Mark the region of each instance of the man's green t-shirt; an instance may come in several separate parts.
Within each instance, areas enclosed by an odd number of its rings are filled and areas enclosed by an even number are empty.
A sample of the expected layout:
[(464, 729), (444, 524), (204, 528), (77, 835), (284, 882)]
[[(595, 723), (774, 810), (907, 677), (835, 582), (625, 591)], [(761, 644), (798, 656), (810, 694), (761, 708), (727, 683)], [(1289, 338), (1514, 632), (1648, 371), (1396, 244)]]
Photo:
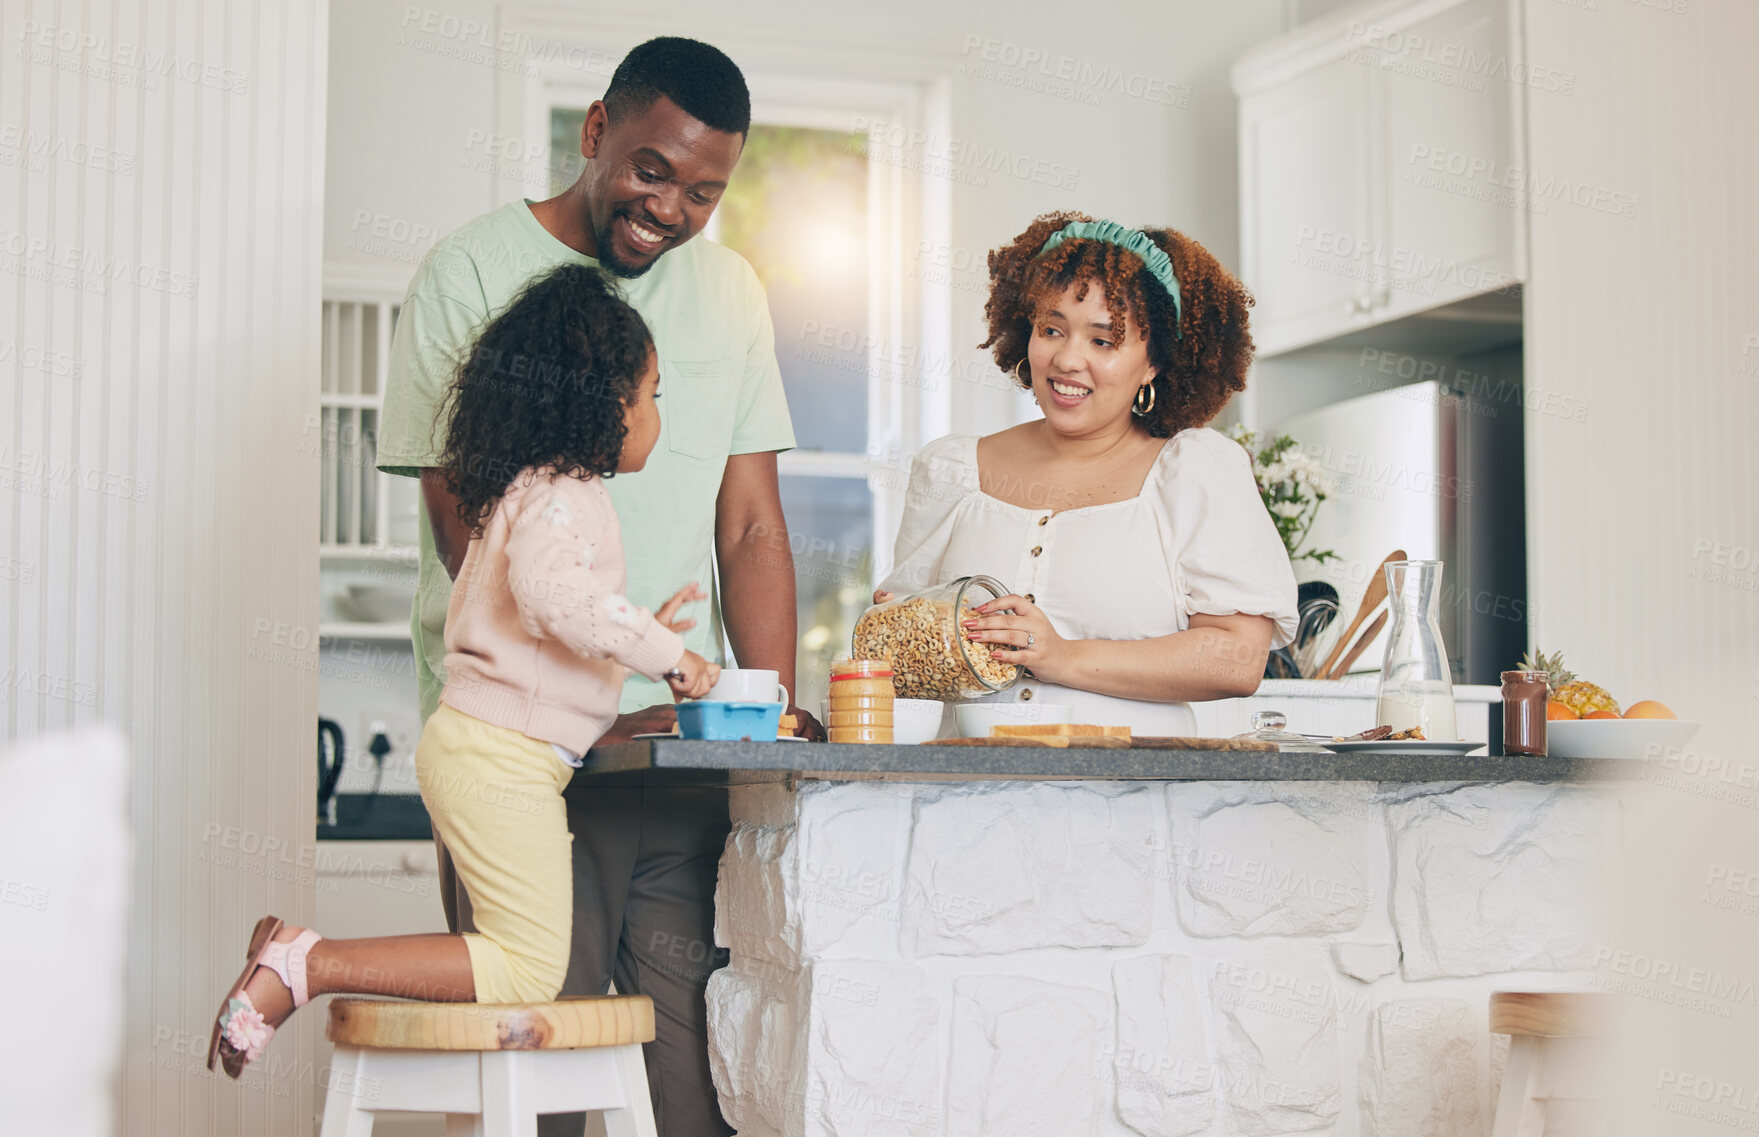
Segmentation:
[[(617, 283), (654, 334), (661, 376), (661, 437), (643, 471), (606, 480), (621, 523), (630, 600), (652, 610), (690, 581), (715, 589), (711, 560), (716, 500), (729, 455), (787, 450), (794, 446), (765, 293), (753, 270), (738, 254), (698, 237), (664, 254), (644, 276)], [(598, 263), (561, 243), (536, 220), (525, 200), (481, 216), (435, 243), (413, 278), (395, 328), (377, 455), (379, 470), (414, 477), (439, 463), (446, 431), (435, 415), (465, 352), (485, 321), (505, 308), (523, 285), (557, 265)], [(424, 508), (420, 512), (420, 573), (412, 624), (424, 722), (435, 710), (444, 681), (444, 624), (452, 582), (438, 558)], [(621, 711), (672, 701), (667, 685), (630, 675), (623, 690)], [(687, 647), (711, 659), (721, 658), (718, 605), (685, 634)]]

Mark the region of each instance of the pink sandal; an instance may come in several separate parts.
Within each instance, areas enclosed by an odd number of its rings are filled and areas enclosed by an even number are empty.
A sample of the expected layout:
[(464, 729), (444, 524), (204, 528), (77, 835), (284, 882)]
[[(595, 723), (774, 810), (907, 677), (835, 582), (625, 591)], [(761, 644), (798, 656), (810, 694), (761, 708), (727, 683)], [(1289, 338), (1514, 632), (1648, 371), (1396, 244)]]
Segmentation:
[(256, 924), (247, 949), (247, 962), (223, 1003), (211, 1033), (207, 1064), (210, 1070), (222, 1063), (228, 1075), (237, 1080), (246, 1064), (259, 1058), (275, 1033), (275, 1027), (268, 1025), (244, 989), (258, 965), (271, 969), (291, 993), (295, 1010), (309, 1001), (305, 963), (312, 946), (324, 937), (306, 928), (292, 941), (276, 942), (273, 937), (285, 926), (281, 919), (266, 915)]

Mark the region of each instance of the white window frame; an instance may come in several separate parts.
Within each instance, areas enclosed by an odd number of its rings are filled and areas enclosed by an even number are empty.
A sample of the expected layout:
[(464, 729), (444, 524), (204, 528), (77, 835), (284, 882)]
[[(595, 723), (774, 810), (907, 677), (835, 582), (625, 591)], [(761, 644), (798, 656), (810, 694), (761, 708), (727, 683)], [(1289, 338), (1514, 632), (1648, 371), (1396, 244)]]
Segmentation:
[[(778, 456), (779, 473), (793, 477), (866, 478), (873, 498), (872, 546), (876, 581), (889, 570), (893, 542), (902, 514), (909, 458), (925, 443), (950, 431), (951, 285), (912, 271), (929, 262), (917, 250), (951, 248), (951, 190), (945, 179), (925, 178), (897, 163), (870, 162), (868, 184), (869, 346), (867, 452), (789, 451)], [(839, 130), (901, 128), (931, 137), (948, 137), (955, 56), (906, 45), (872, 43), (854, 47), (808, 38), (789, 42), (749, 25), (694, 26), (680, 33), (714, 43), (740, 63), (752, 94), (754, 123)], [(537, 141), (547, 156), (552, 109), (580, 108), (601, 97), (615, 62), (636, 44), (664, 31), (648, 21), (625, 23), (553, 9), (507, 6), (497, 9), (497, 40), (524, 62), (497, 72), (497, 123), (505, 138)], [(533, 195), (512, 168), (495, 180), (495, 206)], [(884, 382), (901, 357), (918, 382)]]

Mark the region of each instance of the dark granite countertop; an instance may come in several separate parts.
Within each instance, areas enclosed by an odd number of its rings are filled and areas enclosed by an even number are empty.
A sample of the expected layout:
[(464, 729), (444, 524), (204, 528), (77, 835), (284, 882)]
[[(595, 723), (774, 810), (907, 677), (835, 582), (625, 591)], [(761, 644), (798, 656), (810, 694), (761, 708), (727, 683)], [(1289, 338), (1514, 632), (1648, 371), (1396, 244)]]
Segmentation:
[(1362, 754), (959, 746), (645, 740), (592, 749), (573, 784), (627, 779), (742, 784), (802, 779), (827, 780), (1192, 780), (1429, 782), (1596, 781), (1640, 776), (1642, 763), (1603, 759), (1534, 758), (1497, 755), (1440, 756), (1381, 752)]

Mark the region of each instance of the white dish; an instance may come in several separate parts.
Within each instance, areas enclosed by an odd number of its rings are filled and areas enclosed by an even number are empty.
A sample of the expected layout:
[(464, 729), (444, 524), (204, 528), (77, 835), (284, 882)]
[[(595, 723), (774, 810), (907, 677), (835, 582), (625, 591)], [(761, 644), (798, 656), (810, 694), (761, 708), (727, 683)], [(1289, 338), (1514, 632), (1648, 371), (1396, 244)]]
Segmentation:
[(370, 623), (408, 622), (414, 602), (414, 587), (406, 586), (356, 582), (348, 584), (345, 591), (336, 597), (336, 605), (341, 615), (356, 621)]
[(1322, 741), (1317, 744), (1336, 753), (1358, 753), (1391, 752), (1422, 755), (1464, 755), (1485, 747), (1487, 743), (1467, 741), (1436, 741), (1411, 739), (1405, 740), (1352, 741), (1348, 742)]
[(976, 738), (987, 738), (991, 736), (991, 728), (997, 725), (1037, 725), (1066, 723), (1070, 721), (1071, 709), (1070, 705), (1033, 702), (977, 702), (957, 704), (954, 709), (956, 726), (959, 737)]
[(1546, 724), (1548, 754), (1555, 757), (1641, 760), (1650, 757), (1664, 757), (1669, 749), (1683, 746), (1699, 729), (1700, 723), (1669, 719), (1550, 720)]
[(894, 699), (893, 724), (893, 742), (898, 745), (913, 745), (933, 741), (939, 732), (945, 705), (938, 700)]

